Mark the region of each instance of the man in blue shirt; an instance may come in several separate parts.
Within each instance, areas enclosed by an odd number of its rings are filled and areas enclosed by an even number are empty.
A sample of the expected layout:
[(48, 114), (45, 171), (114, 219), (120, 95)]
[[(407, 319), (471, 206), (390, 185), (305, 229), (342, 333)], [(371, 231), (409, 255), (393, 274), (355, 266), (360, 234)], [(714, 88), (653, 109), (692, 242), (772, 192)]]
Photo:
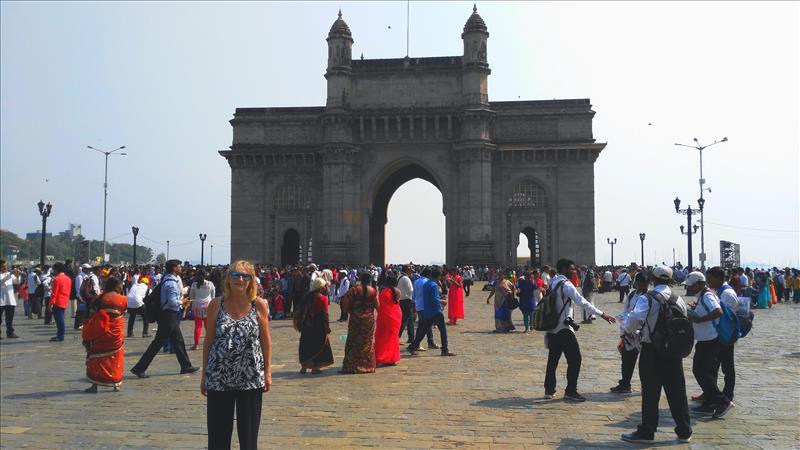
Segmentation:
[(423, 327), (417, 335), (412, 343), (406, 348), (412, 355), (416, 355), (421, 341), (427, 333), (431, 332), (433, 325), (435, 325), (439, 328), (442, 345), (441, 348), (441, 356), (455, 356), (455, 353), (451, 353), (448, 348), (448, 344), (447, 331), (441, 306), (439, 281), (442, 274), (441, 269), (434, 267), (431, 271), (431, 277), (422, 287), (424, 309), (423, 313), (424, 323)]
[(189, 359), (177, 318), (181, 311), (181, 291), (178, 279), (181, 272), (181, 262), (177, 260), (170, 260), (165, 263), (165, 275), (162, 282), (161, 291), (161, 310), (158, 317), (158, 327), (155, 337), (139, 361), (130, 371), (141, 379), (150, 377), (145, 372), (156, 355), (164, 344), (169, 340), (174, 350), (181, 368), (180, 374), (194, 373), (200, 369), (192, 365)]
[[(428, 281), (431, 271), (429, 267), (424, 267), (420, 276), (413, 283), (413, 287), (412, 298), (417, 316), (417, 327), (415, 337), (421, 335), (425, 328), (423, 288), (424, 284)], [(434, 343), (432, 329), (430, 326), (425, 334), (427, 338), (428, 347), (432, 349), (436, 349), (440, 348)], [(416, 350), (423, 351), (427, 349), (418, 346)]]

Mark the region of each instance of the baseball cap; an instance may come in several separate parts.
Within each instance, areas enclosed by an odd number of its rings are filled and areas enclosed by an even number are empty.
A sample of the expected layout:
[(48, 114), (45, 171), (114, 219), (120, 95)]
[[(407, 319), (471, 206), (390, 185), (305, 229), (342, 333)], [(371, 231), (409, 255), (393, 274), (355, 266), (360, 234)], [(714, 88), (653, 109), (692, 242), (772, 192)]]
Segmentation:
[(654, 268), (653, 272), (653, 276), (658, 279), (663, 280), (672, 280), (673, 276), (673, 272), (671, 268), (666, 266), (662, 265)]
[(706, 282), (706, 279), (703, 273), (695, 271), (696, 272), (691, 272), (687, 277), (683, 284), (687, 286), (691, 286), (699, 282)]
[(81, 268), (84, 269), (90, 269), (93, 267), (90, 264), (86, 263), (85, 263), (81, 265)]

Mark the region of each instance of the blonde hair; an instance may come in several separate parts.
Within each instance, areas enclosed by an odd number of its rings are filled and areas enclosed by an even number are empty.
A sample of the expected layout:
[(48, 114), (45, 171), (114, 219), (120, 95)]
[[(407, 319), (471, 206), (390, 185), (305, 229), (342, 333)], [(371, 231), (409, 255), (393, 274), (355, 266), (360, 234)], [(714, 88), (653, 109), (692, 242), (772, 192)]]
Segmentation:
[(231, 297), (230, 276), (231, 272), (239, 272), (247, 274), (252, 277), (247, 286), (246, 291), (246, 296), (250, 299), (254, 299), (258, 296), (257, 280), (254, 267), (251, 263), (245, 260), (237, 260), (230, 265), (225, 275), (225, 278), (223, 284), (223, 297)]

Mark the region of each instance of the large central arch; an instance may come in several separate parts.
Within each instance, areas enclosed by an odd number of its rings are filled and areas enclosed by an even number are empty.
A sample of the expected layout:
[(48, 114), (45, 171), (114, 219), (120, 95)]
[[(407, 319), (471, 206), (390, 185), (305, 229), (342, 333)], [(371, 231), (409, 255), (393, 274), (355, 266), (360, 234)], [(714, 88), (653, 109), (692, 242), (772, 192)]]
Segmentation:
[(371, 213), (369, 219), (369, 261), (374, 264), (385, 264), (385, 247), (386, 239), (385, 232), (387, 220), (388, 205), (391, 198), (398, 188), (405, 183), (418, 178), (430, 182), (442, 193), (444, 201), (444, 191), (436, 178), (428, 169), (417, 163), (408, 163), (388, 174), (378, 186), (372, 200)]

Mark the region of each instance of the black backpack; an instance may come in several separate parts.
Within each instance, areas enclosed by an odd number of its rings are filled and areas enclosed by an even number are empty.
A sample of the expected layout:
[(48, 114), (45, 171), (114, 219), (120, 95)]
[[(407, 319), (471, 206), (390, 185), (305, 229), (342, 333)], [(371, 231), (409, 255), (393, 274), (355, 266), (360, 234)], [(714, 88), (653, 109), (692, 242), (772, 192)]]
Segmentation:
[(159, 284), (146, 295), (143, 300), (145, 308), (145, 316), (148, 322), (153, 323), (157, 322), (161, 311), (161, 293), (163, 284), (167, 280), (162, 280)]
[(649, 321), (647, 317), (642, 327), (648, 326), (652, 345), (659, 356), (672, 359), (683, 359), (691, 353), (694, 345), (694, 335), (692, 323), (677, 303), (679, 297), (673, 294), (665, 301), (659, 299), (653, 290), (646, 294), (648, 298), (648, 318), (654, 302), (659, 305), (658, 317), (654, 329), (649, 329)]
[(561, 280), (552, 290), (551, 289), (537, 306), (534, 314), (533, 323), (534, 330), (541, 331), (549, 331), (555, 329), (559, 324), (559, 320), (563, 312), (572, 300), (568, 299), (565, 300), (561, 309), (557, 311), (556, 304), (557, 298), (556, 291), (561, 290), (563, 299), (563, 285), (566, 280)]

